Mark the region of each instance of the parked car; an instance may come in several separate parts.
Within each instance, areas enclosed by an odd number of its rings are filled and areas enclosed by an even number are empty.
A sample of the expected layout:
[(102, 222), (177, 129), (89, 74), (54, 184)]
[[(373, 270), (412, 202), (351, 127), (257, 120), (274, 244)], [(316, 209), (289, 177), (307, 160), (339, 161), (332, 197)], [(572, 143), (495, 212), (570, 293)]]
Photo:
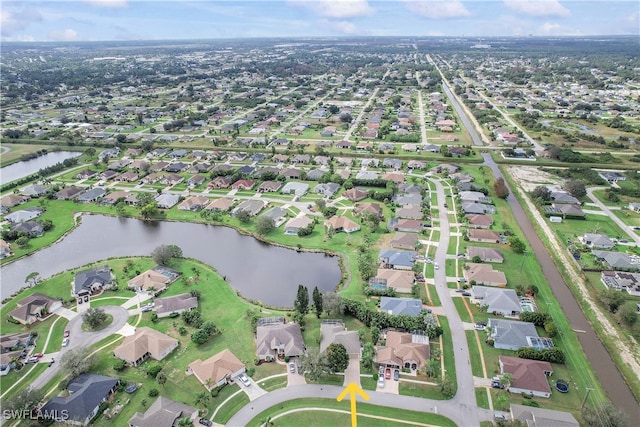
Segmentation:
[(465, 291), (460, 294), (465, 297), (470, 297), (472, 294), (469, 292)]
[(486, 329), (486, 325), (484, 325), (480, 323), (476, 323), (474, 326), (474, 329), (479, 330), (484, 330)]
[(26, 359), (25, 363), (38, 363), (40, 359), (39, 358), (34, 356), (31, 356)]
[(213, 425), (211, 420), (204, 418), (200, 418), (199, 420), (199, 424), (202, 425), (207, 426), (211, 426)]
[(385, 377), (381, 376), (378, 378), (377, 387), (379, 388), (383, 388), (384, 386), (384, 378)]
[(247, 387), (249, 387), (251, 384), (251, 382), (247, 376), (244, 373), (239, 376), (240, 383), (241, 382)]
[(460, 293), (465, 292), (465, 289), (459, 288), (460, 289), (456, 289), (455, 292)]
[(294, 363), (292, 362), (290, 362), (289, 365), (289, 372), (294, 373), (295, 373), (295, 368), (296, 368)]
[(69, 338), (64, 338), (62, 342), (62, 347), (64, 347), (68, 346), (69, 342)]
[(436, 261), (434, 264), (434, 269), (437, 270), (439, 269), (439, 265)]
[(141, 312), (149, 312), (153, 310), (153, 306), (149, 305), (148, 305), (141, 307)]
[(400, 372), (397, 368), (395, 371), (394, 369), (394, 379), (395, 381), (399, 381), (399, 378)]
[(381, 365), (379, 367), (378, 375), (380, 376), (384, 375), (384, 367), (385, 366)]
[(385, 379), (388, 380), (391, 378), (391, 370), (390, 368), (386, 368), (385, 373)]
[(70, 336), (70, 332), (69, 330), (65, 330), (64, 333), (63, 337), (66, 338), (68, 338)]

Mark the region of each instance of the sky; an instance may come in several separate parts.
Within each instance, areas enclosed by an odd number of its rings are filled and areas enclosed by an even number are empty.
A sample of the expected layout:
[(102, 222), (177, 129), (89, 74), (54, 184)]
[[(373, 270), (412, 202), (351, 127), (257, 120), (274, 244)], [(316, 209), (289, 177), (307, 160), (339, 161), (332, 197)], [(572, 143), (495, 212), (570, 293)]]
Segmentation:
[(125, 0), (9, 1), (1, 0), (0, 5), (0, 32), (2, 41), (83, 41), (208, 39), (235, 38), (387, 36), (567, 36), (611, 35), (640, 35), (640, 2), (636, 0), (491, 0), (279, 0), (275, 1), (223, 0)]

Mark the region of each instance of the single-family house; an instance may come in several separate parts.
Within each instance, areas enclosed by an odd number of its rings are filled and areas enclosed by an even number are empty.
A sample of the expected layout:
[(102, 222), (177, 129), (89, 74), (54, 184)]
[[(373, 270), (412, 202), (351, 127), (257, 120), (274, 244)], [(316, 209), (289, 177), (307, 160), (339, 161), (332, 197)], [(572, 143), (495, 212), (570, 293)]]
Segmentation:
[(131, 194), (126, 191), (114, 191), (114, 192), (106, 194), (100, 201), (101, 206), (102, 205), (106, 205), (111, 206), (116, 204), (119, 200), (124, 200), (129, 194)]
[(277, 359), (275, 357), (290, 357), (304, 355), (306, 350), (304, 343), (299, 324), (295, 323), (277, 323), (277, 324), (258, 325), (256, 335), (256, 354), (259, 359), (268, 361)]
[(379, 175), (377, 172), (369, 171), (360, 171), (356, 173), (356, 179), (361, 180), (375, 180), (379, 179)]
[(523, 425), (530, 427), (546, 427), (550, 426), (559, 427), (579, 427), (580, 425), (573, 415), (568, 412), (558, 411), (523, 405), (511, 404), (510, 407), (511, 418), (518, 421)]
[(196, 187), (201, 185), (205, 182), (207, 178), (203, 175), (197, 174), (188, 179), (186, 183), (188, 187)]
[(486, 243), (500, 243), (501, 239), (500, 234), (494, 231), (486, 229), (468, 229), (468, 237), (469, 241), (475, 242)]
[(122, 182), (134, 182), (138, 180), (139, 176), (136, 172), (131, 171), (127, 171), (115, 178), (115, 181)]
[(42, 223), (37, 221), (26, 221), (24, 222), (20, 222), (13, 225), (10, 228), (11, 231), (20, 233), (24, 233), (30, 237), (34, 238), (43, 236), (45, 232), (44, 228)]
[(39, 293), (35, 293), (27, 297), (16, 303), (16, 308), (9, 313), (10, 317), (24, 325), (28, 325), (37, 321), (63, 306), (61, 301)]
[(32, 207), (21, 210), (15, 211), (5, 216), (5, 220), (11, 223), (18, 223), (22, 222), (29, 221), (38, 217), (43, 213), (43, 209), (36, 207)]
[(581, 203), (578, 199), (563, 191), (550, 191), (550, 198), (554, 203), (561, 204), (573, 204), (578, 205)]
[(601, 272), (601, 280), (604, 285), (609, 288), (621, 291), (624, 290), (632, 296), (640, 296), (640, 273), (616, 271), (610, 271), (606, 270)]
[(492, 206), (487, 204), (474, 202), (461, 202), (462, 209), (465, 214), (485, 214), (489, 213), (491, 214), (495, 213), (495, 208)]
[(30, 197), (22, 195), (12, 194), (8, 194), (0, 198), (0, 206), (6, 208), (10, 208), (20, 204), (26, 203), (30, 198)]
[(382, 249), (379, 254), (379, 261), (382, 268), (401, 270), (411, 270), (414, 264), (414, 260), (416, 255), (416, 251), (405, 251), (393, 249)]
[(190, 196), (178, 205), (178, 210), (198, 211), (202, 210), (206, 206), (209, 204), (209, 199), (204, 196)]
[(423, 213), (421, 207), (418, 205), (406, 205), (402, 207), (397, 209), (396, 210), (396, 217), (401, 219), (405, 219), (420, 220), (423, 218)]
[(297, 235), (299, 230), (307, 227), (314, 222), (312, 219), (304, 215), (294, 218), (290, 219), (285, 225), (284, 230), (284, 234), (293, 235)]
[(494, 270), (492, 266), (488, 264), (468, 263), (463, 271), (464, 278), (469, 282), (473, 281), (478, 285), (492, 286), (505, 287), (507, 283), (506, 275), (502, 272), (497, 270)]
[(184, 419), (188, 419), (192, 423), (189, 425), (196, 425), (196, 421), (199, 417), (199, 411), (198, 409), (162, 396), (159, 396), (149, 407), (144, 413), (136, 412), (128, 421), (128, 427), (179, 427)]
[(467, 257), (470, 260), (477, 256), (480, 257), (481, 262), (501, 263), (504, 261), (504, 257), (499, 249), (482, 247), (472, 246), (468, 246), (466, 251)]
[(282, 182), (278, 181), (263, 181), (258, 188), (257, 192), (277, 192), (282, 186)]
[(281, 190), (281, 194), (295, 194), (295, 196), (300, 197), (306, 194), (309, 188), (309, 184), (298, 182), (292, 181), (285, 184)]
[(360, 355), (361, 345), (359, 336), (357, 331), (348, 331), (341, 320), (323, 320), (320, 327), (320, 353), (324, 353), (331, 344), (341, 344), (345, 347), (346, 351), (350, 358), (356, 358)]
[(188, 166), (189, 165), (183, 162), (173, 162), (166, 166), (165, 171), (171, 173), (179, 173), (185, 170)]
[(391, 297), (382, 296), (380, 299), (380, 311), (392, 315), (398, 315), (419, 316), (422, 310), (422, 301), (418, 299)]
[(154, 308), (156, 313), (159, 318), (170, 316), (173, 313), (181, 313), (185, 311), (190, 311), (198, 307), (198, 299), (192, 296), (188, 293), (184, 293), (178, 295), (155, 299), (154, 304)]
[(292, 168), (290, 167), (280, 172), (280, 175), (283, 176), (288, 179), (300, 179), (302, 175), (302, 170), (296, 168)]
[(159, 361), (166, 357), (178, 347), (179, 341), (154, 329), (147, 327), (138, 327), (134, 334), (126, 337), (122, 343), (114, 349), (114, 356), (133, 366), (138, 366), (149, 358)]
[(114, 282), (115, 278), (109, 266), (104, 264), (103, 266), (79, 271), (75, 274), (73, 284), (72, 295), (78, 297), (93, 294), (110, 288)]
[(287, 211), (283, 207), (276, 206), (266, 211), (260, 216), (269, 218), (273, 219), (274, 223), (278, 226), (286, 219)]
[(459, 194), (460, 201), (463, 203), (482, 203), (491, 204), (491, 199), (487, 197), (484, 193), (477, 191), (461, 191)]
[(62, 189), (55, 193), (55, 195), (56, 199), (61, 200), (69, 200), (75, 197), (75, 196), (83, 191), (83, 189), (72, 185), (73, 186), (66, 187)]
[(247, 180), (242, 179), (238, 180), (232, 184), (232, 189), (239, 190), (246, 190), (244, 191), (250, 190), (253, 188), (256, 182), (255, 180)]
[(205, 210), (214, 210), (226, 212), (227, 211), (234, 205), (234, 201), (231, 199), (225, 198), (222, 198), (211, 201), (205, 208)]
[(613, 251), (597, 250), (592, 250), (592, 254), (598, 259), (609, 266), (611, 269), (615, 269), (633, 271), (640, 271), (640, 264), (633, 262), (631, 258), (628, 254), (620, 252)]
[(600, 176), (604, 179), (610, 183), (617, 183), (617, 181), (622, 181), (626, 180), (626, 176), (619, 172), (613, 171), (607, 171), (603, 172), (600, 172)]
[(128, 287), (136, 292), (158, 293), (164, 291), (169, 285), (177, 280), (181, 274), (180, 272), (165, 266), (159, 265), (138, 275), (128, 281)]
[(32, 333), (28, 332), (26, 333), (17, 333), (2, 335), (0, 337), (0, 376), (8, 375), (11, 369), (15, 369), (18, 367), (16, 360), (26, 356), (28, 347), (32, 345), (35, 337)]
[(164, 175), (160, 180), (161, 184), (169, 186), (173, 186), (178, 184), (184, 180), (185, 179), (181, 176), (176, 174), (167, 174), (169, 175)]
[(499, 368), (502, 375), (509, 374), (511, 378), (510, 381), (509, 392), (517, 394), (526, 394), (532, 396), (548, 398), (551, 396), (551, 387), (549, 386), (548, 377), (552, 375), (553, 369), (549, 362), (538, 360), (523, 359), (518, 357), (503, 356), (499, 356)]
[(412, 205), (422, 205), (422, 196), (418, 193), (406, 193), (404, 194), (397, 194), (393, 197), (393, 201), (399, 205), (403, 206)]
[(549, 215), (559, 215), (565, 218), (585, 218), (586, 214), (580, 205), (574, 204), (554, 203), (550, 206), (545, 207), (545, 213)]
[(476, 302), (481, 306), (485, 306), (487, 313), (500, 314), (506, 317), (518, 317), (522, 310), (522, 308), (516, 291), (511, 289), (496, 288), (481, 286), (472, 286), (472, 293), (473, 301)]
[(232, 211), (234, 215), (241, 211), (248, 211), (251, 216), (257, 215), (262, 209), (266, 207), (267, 202), (263, 200), (258, 200), (253, 199), (249, 200), (245, 200), (241, 203)]
[(415, 275), (413, 271), (388, 269), (384, 268), (379, 268), (375, 276), (369, 280), (369, 286), (375, 290), (380, 290), (393, 289), (399, 293), (411, 293), (413, 284), (415, 279)]
[(364, 199), (368, 197), (368, 193), (366, 190), (357, 188), (351, 188), (353, 189), (346, 190), (342, 195), (347, 199), (351, 201), (356, 202)]
[(169, 209), (176, 205), (179, 200), (179, 196), (174, 194), (168, 193), (163, 193), (155, 197), (158, 208), (165, 209)]
[(22, 189), (20, 193), (24, 196), (31, 197), (38, 197), (48, 192), (50, 188), (50, 187), (42, 185), (34, 184), (32, 184)]
[(360, 226), (356, 223), (348, 218), (344, 216), (333, 216), (324, 222), (326, 227), (331, 229), (335, 232), (342, 232), (350, 233), (355, 232), (360, 230)]
[(373, 215), (381, 219), (383, 218), (383, 213), (382, 206), (378, 203), (365, 202), (363, 203), (357, 203), (354, 208), (354, 213), (358, 215), (369, 214)]
[(418, 240), (418, 236), (414, 233), (396, 232), (393, 238), (390, 242), (390, 246), (400, 249), (412, 250), (416, 247)]
[(96, 202), (106, 194), (106, 190), (103, 188), (93, 188), (79, 194), (74, 198), (78, 202), (85, 203)]
[(198, 359), (189, 364), (188, 373), (193, 375), (204, 385), (207, 390), (211, 390), (219, 386), (230, 383), (236, 378), (246, 371), (246, 367), (228, 348), (218, 353), (203, 361)]
[(514, 350), (515, 351), (523, 347), (527, 347), (539, 349), (550, 348), (554, 346), (549, 338), (539, 338), (534, 323), (513, 320), (490, 318), (487, 325), (490, 329), (490, 337), (494, 342), (494, 347), (498, 349)]
[(75, 180), (76, 179), (89, 179), (99, 174), (98, 173), (98, 172), (94, 170), (86, 169), (74, 175)]
[(151, 165), (149, 170), (152, 172), (157, 172), (164, 171), (169, 165), (169, 163), (165, 161), (161, 161), (154, 163)]
[(314, 193), (323, 195), (323, 197), (327, 199), (333, 197), (338, 191), (341, 188), (339, 184), (331, 182), (329, 183), (318, 184), (314, 189)]
[(232, 177), (228, 176), (216, 176), (208, 185), (209, 188), (217, 189), (228, 188), (231, 184)]
[(59, 396), (53, 397), (41, 408), (40, 412), (45, 419), (52, 418), (61, 417), (61, 414), (65, 414), (65, 423), (82, 426), (88, 425), (93, 418), (98, 415), (100, 404), (108, 399), (115, 391), (120, 381), (116, 378), (109, 377), (90, 373), (84, 373), (70, 380), (67, 387), (69, 394), (63, 397)]
[(385, 347), (378, 349), (376, 353), (376, 361), (379, 365), (389, 367), (395, 369), (408, 369), (415, 372), (424, 367), (430, 357), (429, 336), (395, 331), (387, 331)]
[(419, 233), (425, 228), (425, 224), (422, 220), (404, 219), (392, 218), (389, 222), (389, 227), (391, 230), (410, 233)]
[(409, 160), (407, 164), (407, 169), (411, 171), (416, 170), (422, 170), (426, 168), (427, 164), (425, 161), (417, 160)]
[(311, 169), (313, 170), (309, 170), (306, 174), (305, 179), (309, 181), (319, 181), (327, 172), (321, 169)]
[(486, 229), (490, 228), (493, 224), (493, 220), (490, 216), (482, 214), (470, 214), (466, 216), (470, 228), (479, 228)]
[(580, 237), (580, 241), (585, 245), (591, 248), (602, 249), (610, 249), (614, 247), (615, 243), (608, 237), (606, 235), (590, 233), (587, 233)]

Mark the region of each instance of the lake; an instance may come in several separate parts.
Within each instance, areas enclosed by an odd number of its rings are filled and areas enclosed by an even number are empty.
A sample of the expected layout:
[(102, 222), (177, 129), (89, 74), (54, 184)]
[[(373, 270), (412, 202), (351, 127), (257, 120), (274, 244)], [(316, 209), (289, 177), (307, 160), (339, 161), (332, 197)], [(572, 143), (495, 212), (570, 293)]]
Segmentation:
[(55, 151), (30, 160), (18, 162), (5, 167), (0, 168), (0, 182), (3, 184), (16, 180), (38, 172), (40, 169), (60, 163), (66, 159), (76, 157), (82, 154), (80, 152), (62, 151)]
[(250, 236), (243, 235), (232, 228), (202, 224), (175, 222), (146, 222), (136, 219), (111, 217), (100, 215), (84, 215), (79, 226), (60, 241), (27, 257), (4, 266), (0, 270), (1, 275), (0, 298), (4, 299), (25, 285), (25, 277), (32, 272), (38, 272), (43, 279), (61, 272), (112, 257), (135, 256), (149, 256), (154, 248), (162, 244), (175, 244), (181, 248), (185, 257), (195, 258), (215, 268), (227, 281), (233, 289), (238, 290), (244, 296), (272, 306), (292, 307), (299, 283), (304, 285), (311, 291), (315, 285), (322, 292), (334, 290), (340, 281), (339, 257), (334, 257), (319, 253), (300, 252), (264, 243)]

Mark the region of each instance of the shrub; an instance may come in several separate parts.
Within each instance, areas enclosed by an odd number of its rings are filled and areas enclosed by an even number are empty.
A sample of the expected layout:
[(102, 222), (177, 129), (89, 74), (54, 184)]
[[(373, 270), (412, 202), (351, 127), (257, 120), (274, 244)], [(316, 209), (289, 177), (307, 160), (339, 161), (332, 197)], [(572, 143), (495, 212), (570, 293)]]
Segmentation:
[(162, 366), (160, 365), (156, 365), (149, 367), (146, 372), (148, 376), (153, 377), (151, 378), (156, 378), (156, 377), (160, 372), (162, 370)]
[(118, 360), (112, 366), (114, 370), (118, 372), (124, 370), (126, 367), (126, 362), (123, 360)]
[(253, 367), (252, 367), (247, 370), (247, 375), (251, 377), (253, 376), (255, 372), (255, 368)]
[(150, 397), (157, 397), (159, 395), (159, 391), (157, 389), (153, 388), (149, 390), (148, 395)]

